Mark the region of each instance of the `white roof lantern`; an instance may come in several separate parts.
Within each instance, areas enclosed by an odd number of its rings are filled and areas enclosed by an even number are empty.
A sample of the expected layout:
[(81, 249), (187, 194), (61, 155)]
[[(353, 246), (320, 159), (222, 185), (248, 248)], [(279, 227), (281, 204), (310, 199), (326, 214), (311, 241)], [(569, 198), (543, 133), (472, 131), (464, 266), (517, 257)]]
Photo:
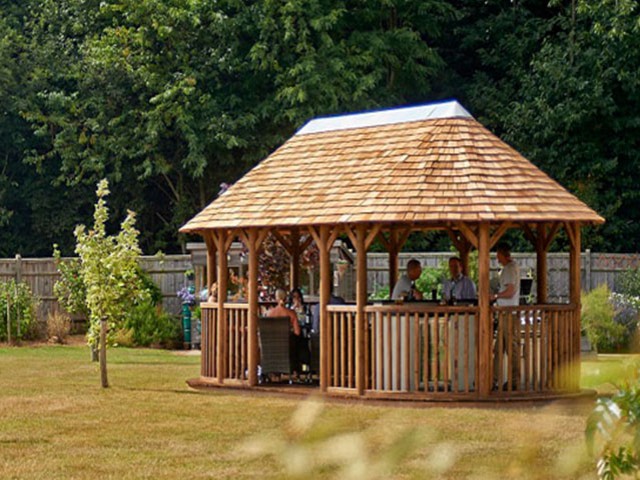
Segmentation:
[(456, 100), (415, 106), (361, 113), (313, 119), (303, 126), (295, 135), (300, 135), (323, 132), (370, 127), (443, 118), (473, 118), (471, 114)]

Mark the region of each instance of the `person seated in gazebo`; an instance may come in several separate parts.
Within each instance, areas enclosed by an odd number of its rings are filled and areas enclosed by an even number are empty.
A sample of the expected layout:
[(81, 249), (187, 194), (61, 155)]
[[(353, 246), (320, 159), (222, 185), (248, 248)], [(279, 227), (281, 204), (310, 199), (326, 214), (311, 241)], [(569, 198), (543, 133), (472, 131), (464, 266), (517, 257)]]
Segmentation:
[(474, 282), (467, 276), (463, 272), (463, 265), (461, 259), (458, 257), (451, 257), (448, 262), (450, 277), (443, 282), (443, 286), (442, 293), (444, 302), (451, 303), (462, 299), (467, 300), (476, 299), (476, 288)]
[(300, 336), (301, 330), (296, 313), (292, 309), (285, 307), (285, 302), (287, 298), (287, 295), (285, 291), (281, 289), (277, 289), (275, 293), (275, 297), (277, 305), (269, 310), (267, 313), (267, 317), (287, 317), (290, 319), (291, 329), (292, 333), (296, 336)]
[(294, 311), (297, 315), (299, 324), (303, 325), (307, 323), (307, 319), (310, 315), (310, 310), (309, 306), (305, 303), (303, 294), (300, 288), (293, 288), (289, 294), (287, 303), (287, 307)]
[(305, 347), (304, 340), (301, 335), (301, 330), (296, 313), (291, 309), (286, 307), (285, 303), (287, 299), (287, 293), (281, 289), (277, 289), (275, 295), (277, 305), (269, 310), (267, 313), (267, 317), (284, 317), (289, 318), (291, 328), (290, 357), (293, 368), (294, 377), (300, 371), (302, 352)]
[(407, 264), (407, 272), (400, 277), (394, 287), (391, 297), (392, 300), (402, 299), (406, 301), (415, 300), (422, 300), (422, 293), (415, 287), (415, 282), (420, 276), (422, 272), (422, 268), (420, 262), (415, 259), (411, 259)]

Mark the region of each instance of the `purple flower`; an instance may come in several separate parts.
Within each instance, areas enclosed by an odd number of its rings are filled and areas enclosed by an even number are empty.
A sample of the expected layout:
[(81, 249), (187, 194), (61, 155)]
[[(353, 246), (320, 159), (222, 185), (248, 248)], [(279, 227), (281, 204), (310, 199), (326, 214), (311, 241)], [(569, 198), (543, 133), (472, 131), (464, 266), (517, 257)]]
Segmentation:
[(177, 291), (177, 296), (181, 301), (184, 304), (194, 305), (195, 303), (196, 297), (195, 299), (195, 294), (190, 291), (188, 287), (184, 286), (186, 287), (184, 287)]

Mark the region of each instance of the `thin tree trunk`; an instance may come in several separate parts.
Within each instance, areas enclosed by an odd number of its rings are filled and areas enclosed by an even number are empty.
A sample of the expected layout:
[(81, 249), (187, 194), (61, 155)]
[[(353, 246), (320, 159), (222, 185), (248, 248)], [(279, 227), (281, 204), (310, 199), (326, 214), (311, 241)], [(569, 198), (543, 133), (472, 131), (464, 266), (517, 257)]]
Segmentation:
[(90, 347), (91, 358), (91, 362), (98, 362), (99, 360), (99, 354), (98, 356), (99, 350), (99, 345), (95, 344), (91, 344)]
[(100, 341), (99, 345), (100, 351), (100, 362), (101, 384), (104, 389), (109, 387), (107, 375), (106, 337), (107, 337), (107, 323), (106, 319), (102, 319), (100, 326)]

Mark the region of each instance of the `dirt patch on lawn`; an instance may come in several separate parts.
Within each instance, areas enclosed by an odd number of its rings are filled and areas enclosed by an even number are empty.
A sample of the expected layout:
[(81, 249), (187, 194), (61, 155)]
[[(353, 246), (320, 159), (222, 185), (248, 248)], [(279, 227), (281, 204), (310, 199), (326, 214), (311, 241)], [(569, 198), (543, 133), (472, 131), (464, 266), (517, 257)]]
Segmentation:
[[(18, 342), (11, 342), (11, 344), (4, 342), (0, 342), (0, 346), (6, 347), (8, 346), (35, 347), (60, 344), (62, 343), (41, 339), (37, 340), (22, 340)], [(82, 334), (75, 334), (67, 337), (63, 343), (63, 345), (80, 346), (86, 345), (87, 343), (86, 335)]]

